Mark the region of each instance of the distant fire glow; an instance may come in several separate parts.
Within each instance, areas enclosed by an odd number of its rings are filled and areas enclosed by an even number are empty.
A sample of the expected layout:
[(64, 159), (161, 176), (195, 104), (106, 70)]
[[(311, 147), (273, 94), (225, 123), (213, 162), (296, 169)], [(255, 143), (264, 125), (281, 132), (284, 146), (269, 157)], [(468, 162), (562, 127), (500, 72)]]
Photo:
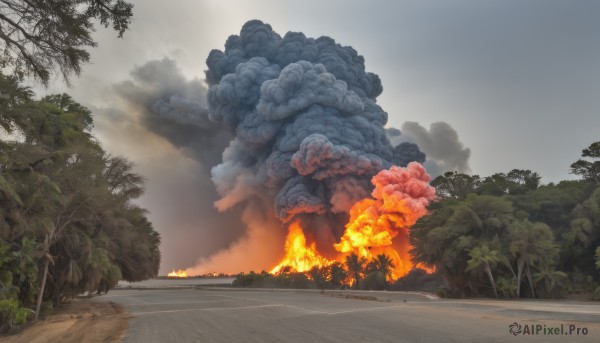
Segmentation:
[[(427, 213), (426, 207), (435, 196), (435, 189), (428, 184), (430, 177), (419, 163), (414, 162), (409, 164), (407, 168), (393, 166), (388, 170), (383, 170), (373, 177), (371, 181), (375, 187), (372, 193), (372, 198), (366, 198), (354, 204), (350, 211), (350, 218), (345, 231), (339, 243), (334, 244), (334, 248), (341, 254), (337, 258), (341, 263), (348, 254), (354, 253), (371, 261), (378, 254), (386, 254), (392, 259), (395, 266), (392, 277), (396, 279), (405, 275), (413, 268), (409, 253), (411, 247), (408, 240), (408, 230), (421, 217)], [(315, 248), (314, 242), (308, 247), (301, 227), (298, 222), (294, 222), (290, 225), (285, 247), (286, 253), (284, 259), (270, 272), (277, 273), (287, 265), (292, 271), (301, 272), (307, 271), (314, 267), (322, 267), (333, 263), (320, 255)]]
[(186, 271), (180, 269), (178, 270), (173, 269), (173, 271), (168, 273), (168, 275), (167, 276), (171, 278), (186, 278), (188, 277), (188, 273), (187, 275)]

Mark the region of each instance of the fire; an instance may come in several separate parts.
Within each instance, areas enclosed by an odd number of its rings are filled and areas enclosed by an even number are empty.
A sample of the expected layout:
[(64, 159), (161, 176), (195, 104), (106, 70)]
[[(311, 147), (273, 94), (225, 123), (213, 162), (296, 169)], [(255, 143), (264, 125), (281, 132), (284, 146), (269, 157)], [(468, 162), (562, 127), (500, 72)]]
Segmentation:
[(413, 162), (409, 164), (407, 168), (393, 166), (388, 170), (383, 170), (371, 179), (375, 187), (372, 193), (373, 199), (364, 199), (353, 206), (350, 212), (350, 218), (340, 242), (334, 245), (335, 249), (342, 253), (354, 253), (370, 261), (377, 255), (383, 253), (393, 259), (394, 268), (392, 274), (392, 278), (396, 279), (405, 275), (414, 267), (409, 254), (411, 246), (408, 240), (408, 230), (421, 217), (427, 213), (427, 205), (435, 196), (435, 189), (428, 184), (430, 177), (421, 165)]
[(300, 272), (304, 272), (308, 271), (314, 267), (318, 267), (320, 268), (329, 265), (333, 262), (320, 255), (317, 251), (314, 242), (308, 247), (306, 243), (306, 238), (299, 222), (295, 221), (289, 227), (288, 235), (285, 244), (285, 251), (286, 253), (282, 261), (275, 267), (271, 271), (272, 274), (278, 273), (283, 268), (289, 266), (293, 271)]
[[(430, 177), (419, 163), (412, 162), (405, 168), (393, 166), (388, 170), (383, 170), (370, 180), (375, 187), (371, 194), (373, 198), (366, 198), (354, 204), (350, 211), (350, 219), (342, 236), (339, 243), (334, 244), (334, 248), (340, 253), (337, 260), (343, 263), (347, 255), (354, 253), (370, 262), (379, 254), (385, 254), (391, 259), (394, 266), (391, 278), (396, 279), (406, 275), (414, 266), (411, 260), (409, 252), (412, 247), (409, 242), (408, 237), (409, 229), (416, 221), (427, 213), (427, 206), (435, 197), (435, 189), (429, 185)], [(278, 273), (285, 265), (298, 272), (305, 272), (316, 266), (321, 267), (329, 265), (334, 262), (321, 256), (316, 249), (314, 243), (308, 246), (302, 229), (299, 222), (293, 222), (290, 226), (285, 245), (286, 256), (270, 273)], [(423, 268), (422, 264), (416, 267)]]
[(187, 278), (188, 276), (185, 270), (180, 269), (176, 271), (173, 268), (173, 271), (169, 273), (168, 274), (167, 276), (171, 278)]

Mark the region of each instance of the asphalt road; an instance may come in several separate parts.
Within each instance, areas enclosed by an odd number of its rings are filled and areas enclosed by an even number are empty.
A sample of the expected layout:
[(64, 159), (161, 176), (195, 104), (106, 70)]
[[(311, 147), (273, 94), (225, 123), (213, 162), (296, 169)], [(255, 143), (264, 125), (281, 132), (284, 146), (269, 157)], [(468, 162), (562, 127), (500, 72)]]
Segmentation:
[[(199, 289), (127, 289), (115, 290), (104, 296), (96, 298), (96, 301), (113, 301), (125, 305), (132, 317), (125, 342), (136, 343), (169, 342), (358, 342), (600, 342), (600, 307), (597, 303), (560, 301), (448, 300), (413, 293), (391, 292), (334, 292), (274, 290)], [(521, 329), (521, 333), (515, 336), (509, 332), (509, 325), (516, 322), (515, 330)], [(538, 334), (522, 334), (526, 331), (534, 333)]]

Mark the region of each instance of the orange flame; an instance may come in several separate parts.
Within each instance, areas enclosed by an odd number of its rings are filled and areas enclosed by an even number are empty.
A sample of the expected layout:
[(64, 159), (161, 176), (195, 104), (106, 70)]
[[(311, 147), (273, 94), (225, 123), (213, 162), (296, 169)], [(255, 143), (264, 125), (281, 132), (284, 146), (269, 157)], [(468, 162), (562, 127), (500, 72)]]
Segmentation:
[(408, 240), (408, 230), (416, 221), (427, 213), (427, 205), (435, 196), (435, 189), (428, 184), (430, 177), (420, 164), (414, 162), (409, 164), (407, 168), (393, 166), (388, 170), (383, 170), (371, 179), (375, 188), (372, 193), (373, 199), (364, 199), (354, 205), (350, 211), (350, 218), (340, 242), (334, 245), (335, 249), (343, 253), (355, 253), (361, 257), (365, 257), (368, 261), (373, 260), (375, 256), (382, 253), (388, 255), (393, 261), (394, 266), (391, 278), (396, 279), (407, 274), (413, 267), (409, 252), (412, 247)]
[[(366, 258), (368, 262), (374, 260), (377, 255), (382, 254), (388, 255), (394, 265), (391, 278), (396, 279), (406, 275), (414, 267), (409, 253), (412, 247), (409, 242), (408, 237), (409, 228), (416, 223), (418, 219), (427, 214), (427, 206), (435, 197), (435, 189), (429, 185), (430, 177), (419, 163), (413, 162), (405, 168), (393, 166), (388, 170), (383, 170), (373, 177), (371, 181), (375, 187), (372, 193), (372, 198), (364, 199), (354, 204), (350, 211), (350, 220), (346, 225), (346, 229), (339, 243), (334, 244), (334, 248), (341, 253), (337, 260), (343, 263), (347, 255), (353, 253)], [(270, 273), (276, 273), (286, 266), (297, 272), (305, 272), (316, 266), (321, 267), (329, 265), (334, 262), (321, 256), (317, 251), (314, 243), (307, 247), (305, 237), (299, 222), (293, 222), (290, 226), (285, 245), (285, 257)], [(420, 263), (417, 267), (424, 268)], [(425, 268), (430, 273), (431, 269)]]
[(176, 271), (173, 268), (173, 271), (169, 273), (168, 273), (167, 277), (174, 278), (187, 278), (188, 276), (186, 272), (184, 270), (180, 269)]
[(318, 267), (320, 268), (329, 265), (333, 262), (320, 255), (317, 251), (314, 242), (309, 246), (306, 245), (306, 238), (299, 222), (291, 222), (285, 244), (285, 251), (286, 253), (282, 261), (275, 267), (271, 271), (272, 274), (278, 273), (285, 267), (290, 267), (291, 270), (297, 272), (304, 272), (308, 271), (314, 267)]

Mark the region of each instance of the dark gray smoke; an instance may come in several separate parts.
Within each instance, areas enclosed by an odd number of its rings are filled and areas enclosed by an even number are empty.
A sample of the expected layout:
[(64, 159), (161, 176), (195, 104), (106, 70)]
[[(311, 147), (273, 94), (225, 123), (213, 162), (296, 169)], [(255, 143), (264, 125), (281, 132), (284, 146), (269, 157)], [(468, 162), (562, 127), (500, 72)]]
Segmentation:
[(150, 131), (160, 135), (192, 157), (209, 169), (220, 161), (222, 151), (227, 145), (232, 137), (228, 131), (221, 126), (209, 120), (206, 100), (206, 88), (200, 80), (196, 79), (189, 81), (181, 74), (174, 61), (166, 59), (150, 61), (132, 71), (132, 80), (124, 82), (116, 86), (116, 90), (130, 105), (138, 108), (142, 113), (140, 119), (143, 125)]
[[(131, 79), (114, 86), (113, 95), (117, 97), (108, 109), (103, 109), (98, 123), (103, 126), (108, 117), (113, 131), (109, 143), (116, 143), (115, 151), (135, 156), (139, 172), (148, 177), (148, 193), (143, 201), (145, 206), (152, 208), (151, 215), (157, 229), (162, 233), (163, 271), (195, 265), (199, 257), (207, 257), (237, 241), (245, 234), (245, 226), (240, 220), (241, 210), (234, 210), (226, 214), (218, 213), (213, 204), (219, 197), (211, 180), (211, 168), (220, 162), (222, 153), (232, 139), (231, 133), (221, 125), (209, 120), (206, 99), (207, 88), (202, 80), (197, 79), (189, 80), (183, 76), (173, 60), (165, 59), (147, 62), (131, 71)], [(131, 154), (119, 148), (147, 145), (156, 150), (143, 153)], [(172, 155), (170, 145), (180, 150), (188, 160)], [(116, 126), (120, 132), (114, 134)]]
[(458, 134), (455, 129), (445, 122), (436, 122), (431, 124), (429, 130), (414, 122), (405, 122), (400, 130), (392, 128), (386, 130), (387, 136), (395, 147), (397, 148), (405, 144), (405, 148), (400, 149), (405, 153), (409, 154), (408, 144), (417, 145), (427, 156), (427, 160), (424, 164), (429, 174), (434, 177), (448, 171), (456, 171), (464, 173), (470, 173), (471, 171), (468, 161), (471, 153), (469, 148), (465, 148), (462, 142), (460, 142)]
[[(364, 60), (353, 48), (340, 46), (330, 37), (308, 38), (303, 34), (290, 32), (283, 37), (273, 31), (270, 25), (254, 20), (244, 25), (239, 36), (229, 36), (224, 51), (212, 50), (207, 60), (206, 80), (209, 85), (208, 100), (210, 119), (227, 127), (235, 136), (223, 153), (223, 162), (212, 169), (212, 178), (221, 197), (215, 204), (222, 212), (239, 203), (258, 200), (275, 207), (275, 215), (284, 223), (297, 218), (311, 221), (310, 227), (327, 227), (331, 234), (312, 232), (315, 237), (329, 237), (338, 235), (346, 217), (338, 214), (347, 212), (353, 203), (369, 194), (372, 187), (369, 181), (377, 172), (394, 164), (404, 166), (413, 161), (424, 162), (425, 156), (414, 143), (405, 143), (393, 147), (386, 135), (387, 114), (375, 101), (383, 89), (378, 75), (365, 71)], [(328, 217), (328, 223), (323, 226), (322, 219)]]

